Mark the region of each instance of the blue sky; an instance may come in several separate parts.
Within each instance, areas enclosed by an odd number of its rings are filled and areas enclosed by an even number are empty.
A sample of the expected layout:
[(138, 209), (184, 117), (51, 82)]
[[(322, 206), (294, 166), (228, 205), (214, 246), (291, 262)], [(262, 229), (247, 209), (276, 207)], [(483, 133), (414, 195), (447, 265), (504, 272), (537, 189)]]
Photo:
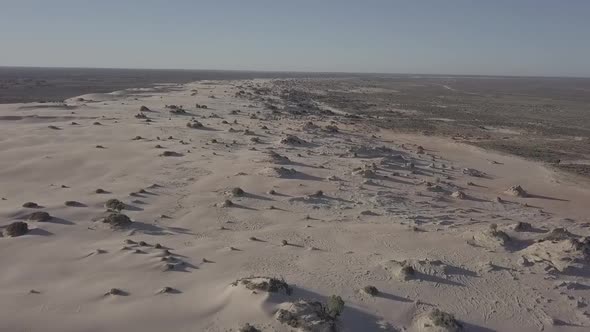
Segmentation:
[(388, 0), (233, 0), (167, 0), (0, 0), (0, 66), (39, 66), (269, 70), (416, 73), (567, 76), (590, 76), (590, 1), (584, 0), (413, 0), (402, 1)]

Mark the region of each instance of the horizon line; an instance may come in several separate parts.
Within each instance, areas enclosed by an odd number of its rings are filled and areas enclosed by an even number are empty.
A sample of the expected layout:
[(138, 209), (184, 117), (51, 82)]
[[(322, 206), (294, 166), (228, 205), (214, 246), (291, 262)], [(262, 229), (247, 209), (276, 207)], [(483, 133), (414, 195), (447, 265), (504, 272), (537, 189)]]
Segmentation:
[(494, 75), (490, 74), (462, 74), (440, 73), (384, 72), (338, 71), (316, 71), (294, 70), (272, 70), (250, 69), (204, 69), (172, 68), (156, 68), (134, 67), (92, 67), (70, 66), (44, 66), (22, 65), (0, 65), (0, 68), (17, 68), (40, 69), (91, 69), (114, 70), (142, 70), (165, 71), (207, 71), (230, 72), (270, 73), (288, 73), (311, 74), (327, 74), (350, 75), (389, 75), (412, 76), (439, 76), (462, 77), (486, 77), (509, 78), (546, 78), (585, 79), (590, 79), (590, 76), (571, 76), (565, 75), (561, 76), (543, 75), (514, 75), (498, 74)]

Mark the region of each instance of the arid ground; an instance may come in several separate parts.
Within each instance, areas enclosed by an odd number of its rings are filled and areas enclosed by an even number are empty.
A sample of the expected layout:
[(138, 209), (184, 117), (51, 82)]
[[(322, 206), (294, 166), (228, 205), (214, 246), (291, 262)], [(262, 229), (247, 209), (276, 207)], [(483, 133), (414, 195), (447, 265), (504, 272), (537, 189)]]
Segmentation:
[(209, 80), (72, 96), (60, 102), (0, 104), (0, 331), (521, 331), (587, 331), (590, 327), (590, 188), (587, 176), (588, 144), (588, 80), (530, 81), (523, 79), (405, 77)]
[[(386, 76), (381, 77), (322, 80), (298, 80), (294, 92), (287, 88), (287, 98), (295, 103), (303, 101), (333, 107), (346, 112), (370, 117), (375, 125), (398, 131), (448, 137), (466, 143), (548, 163), (564, 171), (590, 177), (590, 79), (578, 78), (531, 78), (503, 77)], [(284, 81), (283, 86), (292, 87), (292, 81)]]

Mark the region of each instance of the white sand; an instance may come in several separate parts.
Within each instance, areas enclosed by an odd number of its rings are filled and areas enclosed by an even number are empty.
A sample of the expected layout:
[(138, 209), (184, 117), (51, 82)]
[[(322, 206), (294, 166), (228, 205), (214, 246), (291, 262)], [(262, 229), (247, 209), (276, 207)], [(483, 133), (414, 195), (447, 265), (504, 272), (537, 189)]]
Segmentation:
[[(540, 164), (484, 151), (441, 138), (403, 135), (349, 122), (344, 117), (290, 119), (234, 94), (248, 84), (268, 85), (268, 81), (205, 82), (120, 93), (88, 95), (67, 100), (68, 108), (41, 104), (0, 104), (0, 198), (0, 227), (26, 219), (31, 212), (47, 211), (55, 218), (48, 222), (27, 221), (31, 232), (20, 237), (0, 237), (0, 331), (228, 331), (249, 323), (265, 331), (291, 331), (272, 317), (283, 301), (324, 300), (332, 294), (340, 295), (347, 304), (337, 324), (340, 331), (436, 330), (420, 327), (425, 313), (435, 307), (455, 315), (467, 331), (587, 331), (590, 327), (590, 281), (585, 262), (575, 262), (574, 270), (557, 271), (550, 257), (575, 257), (576, 250), (561, 252), (564, 243), (533, 244), (553, 228), (562, 227), (577, 235), (589, 235), (590, 190), (587, 181), (557, 175)], [(236, 279), (253, 275), (282, 278), (293, 287), (293, 295), (276, 295), (229, 285)], [(105, 212), (104, 202), (116, 197), (130, 206), (122, 211), (135, 222), (129, 229), (113, 230), (97, 220)], [(403, 281), (391, 271), (392, 261), (405, 261), (417, 271), (413, 279)], [(202, 129), (187, 128), (191, 115), (171, 115), (164, 105), (181, 105), (206, 127)], [(512, 238), (505, 246), (487, 230), (494, 223)], [(501, 194), (510, 186), (519, 184), (532, 196), (521, 198)], [(272, 164), (267, 153), (270, 149), (290, 159), (290, 163)], [(151, 124), (135, 117), (141, 105), (150, 107)], [(534, 232), (513, 232), (511, 227), (518, 222), (532, 223)], [(161, 261), (162, 250), (152, 247), (157, 243), (171, 250), (174, 262)], [(461, 173), (467, 166), (486, 173), (483, 179)], [(148, 242), (149, 247), (130, 245), (131, 250), (123, 250), (125, 239)], [(280, 144), (289, 133), (305, 141), (301, 144)], [(370, 284), (381, 292), (374, 298), (359, 290)], [(278, 176), (274, 167), (294, 168), (298, 173)], [(341, 132), (332, 134), (321, 129), (334, 120)], [(227, 196), (235, 186), (247, 192), (242, 198)], [(254, 143), (242, 131), (248, 127), (261, 141)], [(306, 131), (300, 128), (309, 120), (320, 127)], [(457, 189), (468, 195), (464, 200), (450, 196)], [(416, 165), (415, 175), (397, 155)], [(122, 295), (103, 295), (113, 287), (123, 291)], [(39, 203), (40, 209), (23, 208), (25, 202)], [(65, 206), (64, 201), (79, 201), (84, 207)], [(518, 263), (522, 255), (533, 263), (529, 267)], [(163, 151), (175, 151), (182, 156), (162, 157)], [(165, 286), (175, 289), (170, 293), (156, 294)], [(235, 206), (218, 207), (228, 198)], [(426, 154), (416, 154), (418, 145), (424, 146)], [(208, 109), (195, 109), (195, 103), (208, 105)], [(97, 187), (107, 191), (106, 195), (94, 193)], [(147, 193), (129, 196), (143, 188)], [(382, 146), (392, 150), (370, 150)], [(166, 263), (176, 265), (167, 272)], [(357, 157), (349, 150), (356, 147)]]

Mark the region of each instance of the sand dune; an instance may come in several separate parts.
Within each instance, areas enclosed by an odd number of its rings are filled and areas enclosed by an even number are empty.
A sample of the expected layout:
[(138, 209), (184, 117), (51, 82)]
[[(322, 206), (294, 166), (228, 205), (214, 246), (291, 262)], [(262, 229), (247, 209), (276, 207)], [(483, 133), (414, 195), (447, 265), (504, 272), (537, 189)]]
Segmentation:
[[(279, 97), (272, 80), (204, 81), (169, 87), (80, 96), (66, 100), (67, 106), (0, 104), (0, 265), (0, 331), (239, 331), (453, 331), (583, 331), (590, 328), (588, 265), (590, 242), (588, 237), (590, 191), (587, 184), (569, 180), (534, 162), (482, 150), (447, 139), (382, 131), (342, 112), (301, 114)], [(517, 185), (528, 194), (513, 194)]]

